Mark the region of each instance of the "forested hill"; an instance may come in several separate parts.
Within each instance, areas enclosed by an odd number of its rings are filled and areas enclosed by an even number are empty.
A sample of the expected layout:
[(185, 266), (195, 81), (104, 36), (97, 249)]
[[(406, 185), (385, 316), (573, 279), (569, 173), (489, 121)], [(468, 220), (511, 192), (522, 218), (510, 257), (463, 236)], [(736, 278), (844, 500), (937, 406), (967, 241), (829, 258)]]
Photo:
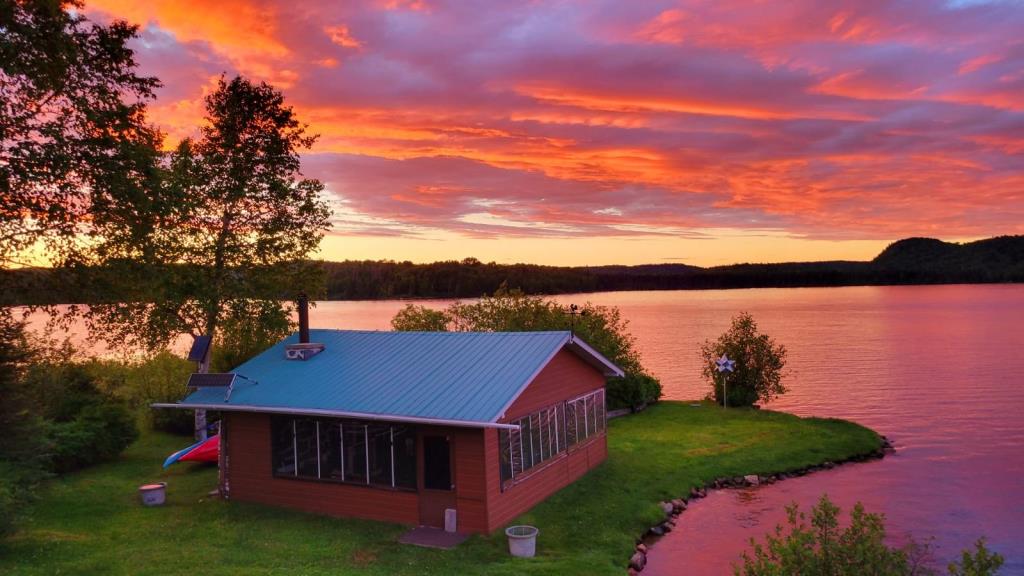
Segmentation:
[[(680, 264), (656, 264), (632, 266), (561, 267), (522, 264), (483, 263), (475, 259), (420, 264), (390, 261), (362, 261), (324, 262), (328, 299), (445, 298), (470, 298), (492, 293), (503, 284), (533, 294), (550, 294), (599, 291), (867, 285), (963, 283), (1024, 282), (1024, 236), (1005, 236), (962, 244), (950, 243), (928, 238), (910, 238), (893, 243), (873, 260), (866, 262), (843, 261), (767, 264), (740, 264), (705, 268)], [(2, 303), (45, 303), (81, 301), (70, 278), (47, 282), (46, 278), (58, 276), (49, 270), (34, 269), (11, 272), (33, 278), (31, 293), (7, 291)]]

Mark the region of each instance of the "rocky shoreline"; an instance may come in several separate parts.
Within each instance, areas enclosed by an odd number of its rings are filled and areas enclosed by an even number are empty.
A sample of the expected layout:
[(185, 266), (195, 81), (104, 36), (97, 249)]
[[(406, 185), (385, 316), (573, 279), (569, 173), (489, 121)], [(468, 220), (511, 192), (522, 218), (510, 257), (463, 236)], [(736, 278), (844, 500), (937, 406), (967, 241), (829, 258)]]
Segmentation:
[(774, 483), (783, 480), (833, 468), (843, 464), (880, 459), (896, 451), (891, 440), (885, 436), (881, 436), (882, 444), (877, 450), (840, 461), (830, 461), (796, 470), (763, 476), (751, 475), (717, 478), (706, 486), (692, 488), (688, 494), (670, 501), (662, 501), (660, 505), (665, 514), (665, 519), (651, 527), (637, 539), (635, 549), (628, 562), (628, 574), (632, 576), (639, 574), (646, 567), (648, 551), (660, 538), (674, 529), (680, 516), (687, 508), (689, 502), (706, 497), (709, 490), (742, 488)]

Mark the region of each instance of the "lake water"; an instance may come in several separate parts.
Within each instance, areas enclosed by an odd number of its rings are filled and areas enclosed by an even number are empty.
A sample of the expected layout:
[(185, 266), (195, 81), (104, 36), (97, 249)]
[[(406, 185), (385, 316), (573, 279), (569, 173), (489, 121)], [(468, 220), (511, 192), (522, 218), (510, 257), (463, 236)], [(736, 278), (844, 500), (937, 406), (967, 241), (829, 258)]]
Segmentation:
[[(627, 319), (645, 363), (662, 381), (667, 399), (701, 398), (708, 390), (699, 373), (699, 344), (724, 332), (735, 312), (750, 311), (764, 330), (789, 348), (790, 393), (768, 407), (800, 414), (853, 419), (894, 439), (898, 453), (879, 461), (851, 465), (755, 489), (716, 492), (694, 505), (682, 516), (679, 526), (653, 548), (645, 575), (728, 574), (751, 537), (760, 538), (785, 518), (784, 507), (795, 500), (806, 510), (825, 492), (846, 511), (859, 500), (871, 511), (884, 512), (895, 542), (908, 533), (920, 540), (933, 539), (937, 565), (943, 566), (979, 536), (987, 536), (990, 547), (1007, 557), (1003, 575), (1024, 574), (1024, 285), (869, 287), (599, 293), (556, 297), (564, 304), (590, 302), (619, 307)], [(310, 314), (313, 328), (388, 329), (390, 317), (405, 304), (397, 301), (320, 302)], [(447, 301), (424, 301), (427, 306), (443, 307)]]

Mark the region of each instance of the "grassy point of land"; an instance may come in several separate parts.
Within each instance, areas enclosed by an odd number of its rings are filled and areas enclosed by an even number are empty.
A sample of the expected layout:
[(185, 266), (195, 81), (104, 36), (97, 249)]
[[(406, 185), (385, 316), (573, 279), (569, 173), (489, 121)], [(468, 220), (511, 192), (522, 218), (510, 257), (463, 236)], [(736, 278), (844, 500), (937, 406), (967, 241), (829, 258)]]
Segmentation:
[[(514, 559), (508, 556), (504, 534), (472, 538), (454, 551), (437, 551), (396, 544), (405, 527), (377, 522), (331, 518), (237, 502), (223, 502), (206, 495), (216, 484), (216, 468), (182, 464), (162, 472), (163, 457), (188, 443), (182, 438), (153, 433), (144, 435), (117, 461), (52, 481), (22, 524), (22, 530), (0, 546), (0, 573), (13, 575), (72, 574), (249, 574), (342, 574), (397, 575), (468, 574), (507, 575), (623, 574), (637, 535), (664, 517), (656, 503), (679, 496), (718, 477), (781, 472), (870, 453), (882, 445), (877, 433), (853, 423), (832, 419), (800, 418), (779, 412), (732, 409), (725, 411), (705, 402), (696, 408), (681, 402), (661, 402), (643, 413), (609, 422), (609, 461), (517, 520), (540, 527), (537, 559)], [(157, 479), (168, 481), (168, 502), (163, 508), (144, 508), (137, 503), (136, 487)]]

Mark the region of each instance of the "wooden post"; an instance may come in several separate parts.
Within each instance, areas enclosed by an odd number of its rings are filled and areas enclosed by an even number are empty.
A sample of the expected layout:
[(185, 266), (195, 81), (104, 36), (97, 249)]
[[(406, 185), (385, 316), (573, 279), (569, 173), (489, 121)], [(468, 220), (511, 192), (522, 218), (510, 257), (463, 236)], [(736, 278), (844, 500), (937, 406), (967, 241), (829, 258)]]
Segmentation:
[[(194, 412), (194, 438), (198, 441), (207, 439), (207, 425), (206, 410), (197, 408)], [(203, 374), (209, 373), (209, 368), (211, 353), (212, 341), (202, 360), (198, 363), (197, 372)]]
[(223, 500), (228, 500), (230, 496), (230, 488), (228, 470), (229, 464), (227, 419), (223, 414), (220, 421), (219, 436), (218, 485), (220, 496)]

